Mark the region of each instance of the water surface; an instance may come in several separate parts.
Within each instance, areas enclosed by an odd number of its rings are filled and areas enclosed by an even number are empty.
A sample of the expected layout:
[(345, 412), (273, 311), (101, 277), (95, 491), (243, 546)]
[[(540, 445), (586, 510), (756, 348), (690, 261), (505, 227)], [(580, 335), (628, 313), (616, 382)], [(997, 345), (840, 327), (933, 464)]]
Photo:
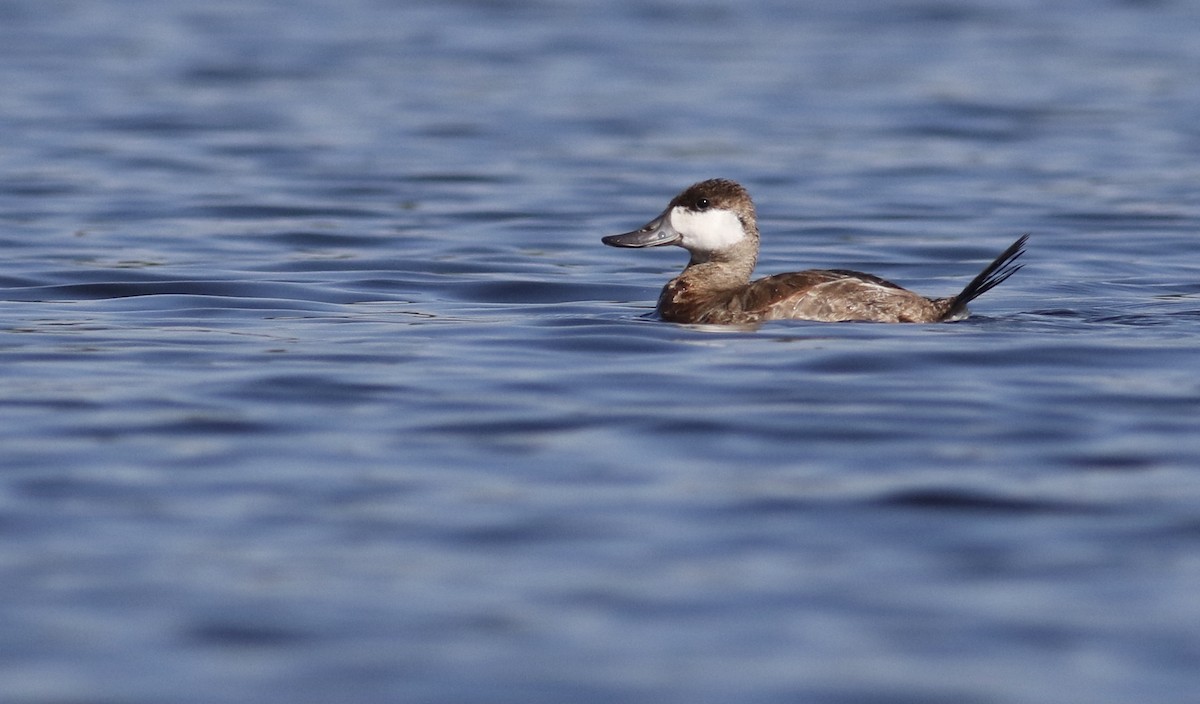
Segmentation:
[[(1187, 2), (1029, 3), (616, 3), (55, 1), (0, 1), (0, 246), (0, 698), (13, 703), (315, 702), (1191, 702), (1200, 688), (1200, 380), (1199, 177), (1197, 11)], [(971, 320), (931, 327), (785, 322), (727, 331), (664, 324), (648, 315), (659, 287), (685, 263), (681, 250), (608, 250), (598, 237), (642, 224), (689, 182), (715, 176), (739, 179), (756, 195), (764, 238), (761, 274), (815, 266), (864, 269), (934, 296), (954, 293), (1021, 232), (1032, 232), (1026, 269), (976, 302)]]

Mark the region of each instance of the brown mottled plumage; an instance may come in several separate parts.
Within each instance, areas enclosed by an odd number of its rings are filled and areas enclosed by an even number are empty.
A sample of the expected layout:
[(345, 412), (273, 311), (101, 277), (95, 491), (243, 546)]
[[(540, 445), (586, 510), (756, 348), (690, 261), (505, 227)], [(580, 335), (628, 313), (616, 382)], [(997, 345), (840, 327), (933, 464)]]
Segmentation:
[(692, 185), (674, 198), (663, 213), (638, 231), (602, 238), (606, 245), (621, 247), (646, 247), (673, 244), (686, 248), (692, 257), (684, 271), (664, 287), (656, 307), (663, 320), (684, 323), (719, 324), (750, 324), (773, 319), (798, 319), (824, 321), (933, 322), (959, 320), (967, 316), (967, 303), (998, 285), (1022, 267), (1014, 262), (1022, 255), (1028, 235), (1022, 236), (954, 297), (926, 298), (873, 275), (845, 270), (813, 270), (775, 275), (749, 282), (759, 251), (759, 236), (754, 205), (746, 189), (731, 180), (714, 179)]

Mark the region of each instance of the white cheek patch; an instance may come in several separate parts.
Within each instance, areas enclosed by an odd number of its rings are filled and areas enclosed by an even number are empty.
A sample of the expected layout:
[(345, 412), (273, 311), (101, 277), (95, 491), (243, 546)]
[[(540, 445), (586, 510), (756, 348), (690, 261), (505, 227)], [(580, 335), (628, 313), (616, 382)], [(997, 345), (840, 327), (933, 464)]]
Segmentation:
[(671, 209), (670, 222), (672, 228), (681, 235), (680, 243), (689, 250), (706, 251), (719, 251), (735, 245), (745, 237), (741, 221), (733, 211), (720, 209), (712, 209), (700, 212), (689, 210), (680, 205)]

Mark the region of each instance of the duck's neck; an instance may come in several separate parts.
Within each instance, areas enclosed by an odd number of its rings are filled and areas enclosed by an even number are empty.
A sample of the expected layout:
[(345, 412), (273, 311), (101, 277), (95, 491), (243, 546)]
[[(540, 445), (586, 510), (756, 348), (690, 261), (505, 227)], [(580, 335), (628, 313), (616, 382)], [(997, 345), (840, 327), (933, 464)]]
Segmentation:
[(741, 287), (749, 282), (756, 263), (758, 251), (757, 238), (748, 238), (733, 248), (718, 253), (692, 252), (690, 262), (677, 279), (698, 283), (703, 282), (703, 288), (719, 290)]

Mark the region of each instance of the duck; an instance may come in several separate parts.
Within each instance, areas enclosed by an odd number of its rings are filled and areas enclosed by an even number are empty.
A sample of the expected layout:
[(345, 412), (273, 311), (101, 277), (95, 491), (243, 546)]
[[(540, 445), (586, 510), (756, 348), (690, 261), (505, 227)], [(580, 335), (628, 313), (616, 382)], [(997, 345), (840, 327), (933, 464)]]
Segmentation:
[(754, 203), (747, 189), (735, 181), (717, 178), (694, 183), (673, 198), (662, 213), (636, 231), (602, 237), (603, 245), (624, 248), (643, 248), (676, 245), (688, 251), (690, 259), (683, 272), (665, 285), (655, 307), (660, 319), (676, 323), (710, 325), (750, 325), (773, 320), (799, 320), (829, 322), (929, 323), (959, 321), (969, 316), (968, 304), (1018, 272), (1029, 234), (1022, 235), (955, 296), (928, 298), (874, 275), (843, 269), (815, 269), (774, 275), (750, 281), (759, 253), (760, 239)]

